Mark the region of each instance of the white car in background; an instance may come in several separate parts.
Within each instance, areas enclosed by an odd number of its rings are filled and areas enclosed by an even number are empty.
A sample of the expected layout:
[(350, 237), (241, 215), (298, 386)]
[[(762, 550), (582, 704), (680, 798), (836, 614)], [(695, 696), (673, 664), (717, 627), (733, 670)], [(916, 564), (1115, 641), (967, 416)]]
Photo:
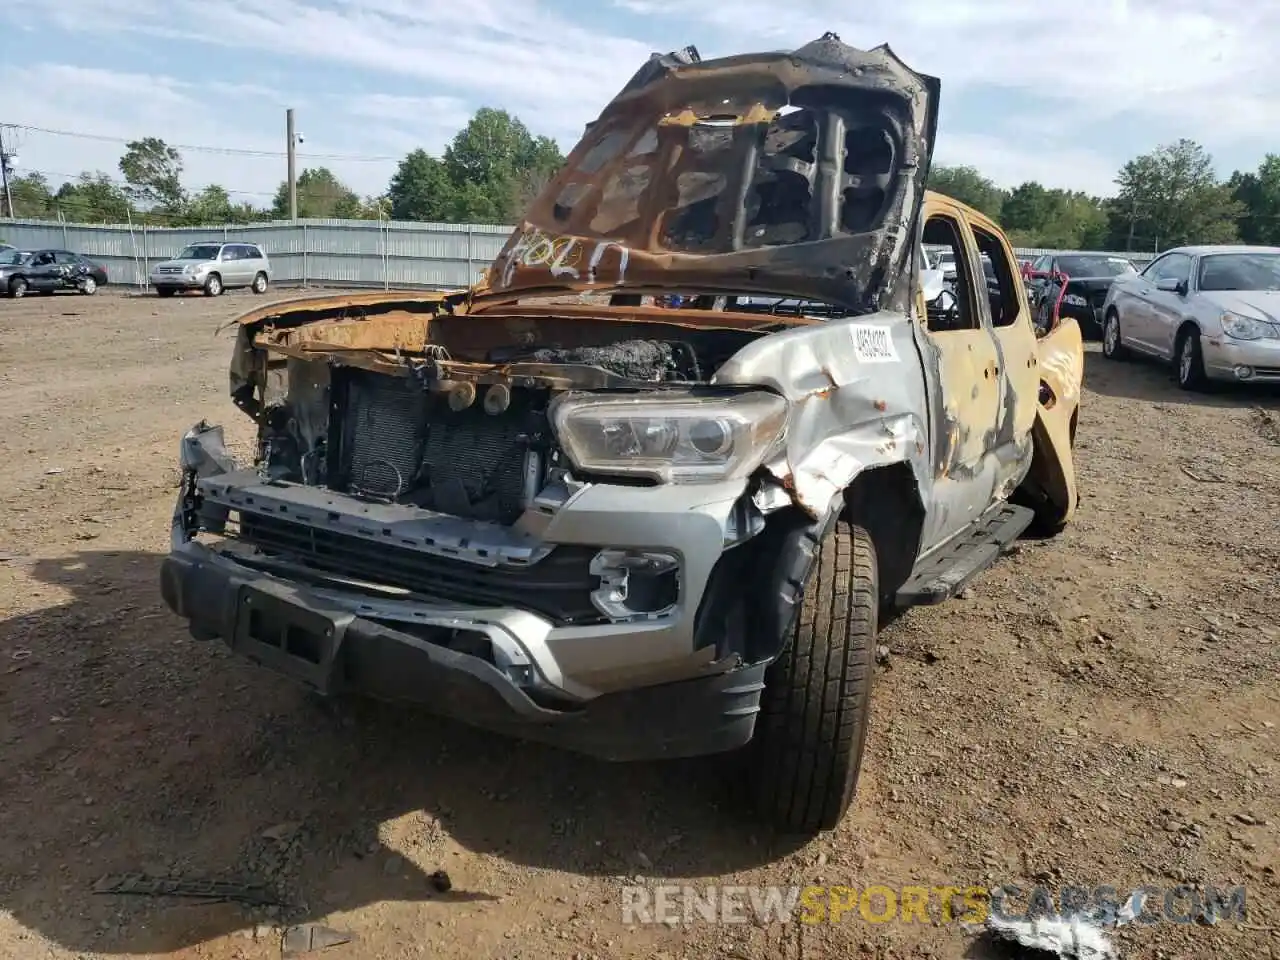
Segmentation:
[(1103, 354), (1110, 359), (1121, 359), (1131, 351), (1174, 363), (1180, 386), (1188, 390), (1202, 389), (1211, 381), (1263, 382), (1280, 383), (1280, 247), (1208, 245), (1180, 247), (1165, 252), (1139, 272), (1116, 277), (1103, 304)]

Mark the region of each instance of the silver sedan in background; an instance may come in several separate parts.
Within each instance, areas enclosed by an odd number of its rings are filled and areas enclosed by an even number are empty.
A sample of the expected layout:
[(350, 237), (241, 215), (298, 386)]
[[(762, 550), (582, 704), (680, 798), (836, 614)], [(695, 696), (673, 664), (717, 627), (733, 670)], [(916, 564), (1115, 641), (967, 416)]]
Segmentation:
[(1180, 387), (1192, 391), (1216, 380), (1280, 383), (1280, 246), (1183, 246), (1164, 252), (1140, 273), (1124, 275), (1114, 280), (1103, 306), (1103, 354), (1112, 359), (1122, 359), (1131, 351), (1174, 363)]

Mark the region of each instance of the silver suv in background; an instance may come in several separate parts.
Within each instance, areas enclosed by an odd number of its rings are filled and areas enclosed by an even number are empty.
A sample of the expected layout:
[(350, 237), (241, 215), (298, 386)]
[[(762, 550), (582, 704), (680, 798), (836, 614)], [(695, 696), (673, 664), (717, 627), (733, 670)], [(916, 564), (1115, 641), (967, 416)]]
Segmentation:
[(151, 269), (149, 280), (159, 296), (170, 296), (179, 290), (202, 289), (206, 296), (219, 296), (225, 289), (248, 287), (258, 294), (265, 293), (271, 278), (271, 267), (264, 251), (256, 244), (240, 242), (206, 242), (192, 244), (183, 249), (176, 258), (159, 263)]

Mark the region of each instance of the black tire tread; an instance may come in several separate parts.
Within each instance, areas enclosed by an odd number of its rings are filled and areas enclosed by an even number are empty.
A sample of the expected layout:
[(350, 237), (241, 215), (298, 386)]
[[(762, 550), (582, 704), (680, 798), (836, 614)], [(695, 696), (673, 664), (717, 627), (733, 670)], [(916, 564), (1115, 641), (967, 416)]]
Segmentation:
[[(1113, 361), (1123, 361), (1128, 359), (1129, 355), (1128, 349), (1118, 338), (1115, 350), (1111, 355), (1107, 355), (1104, 349), (1103, 354), (1104, 358)], [(1104, 318), (1104, 323), (1100, 337), (1105, 342), (1106, 321), (1108, 317), (1115, 316), (1119, 335), (1120, 319), (1117, 310), (1111, 309)]]
[(804, 593), (800, 611), (784, 650), (767, 672), (758, 727), (754, 775), (756, 807), (782, 829), (799, 833), (814, 833), (836, 827), (852, 802), (865, 743), (878, 621), (878, 589), (875, 550), (868, 532), (840, 520), (820, 543), (813, 534), (805, 535), (802, 548), (812, 552), (813, 564), (806, 584), (789, 584)]
[[(1201, 342), (1201, 334), (1198, 328), (1191, 328), (1180, 332), (1176, 340), (1174, 361), (1175, 367), (1175, 377), (1181, 389), (1191, 392), (1207, 392), (1208, 380), (1205, 372), (1203, 350)], [(1187, 383), (1182, 384), (1180, 370), (1181, 354), (1187, 341), (1192, 341), (1194, 345), (1194, 362), (1190, 378)]]

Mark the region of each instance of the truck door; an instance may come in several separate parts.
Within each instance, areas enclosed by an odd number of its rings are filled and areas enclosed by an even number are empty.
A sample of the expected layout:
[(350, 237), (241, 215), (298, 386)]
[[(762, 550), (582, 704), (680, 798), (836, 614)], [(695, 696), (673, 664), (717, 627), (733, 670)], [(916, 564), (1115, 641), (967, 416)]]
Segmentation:
[(922, 347), (930, 393), (932, 451), (936, 507), (930, 516), (924, 539), (927, 550), (956, 535), (981, 515), (990, 504), (996, 477), (990, 461), (1001, 411), (999, 354), (986, 307), (986, 284), (983, 269), (960, 207), (947, 203), (944, 198), (930, 198), (925, 211), (923, 243), (951, 250), (956, 266), (956, 278), (948, 294), (927, 306)]
[(1025, 465), (1030, 456), (1030, 448), (1015, 449), (1018, 442), (1026, 443), (1036, 417), (1039, 376), (1037, 369), (1037, 343), (1028, 302), (1015, 265), (1016, 261), (1007, 241), (994, 224), (970, 215), (968, 222), (978, 253), (990, 262), (992, 269), (983, 306), (990, 320), (998, 354), (1001, 403), (996, 426), (996, 458), (1006, 480)]

